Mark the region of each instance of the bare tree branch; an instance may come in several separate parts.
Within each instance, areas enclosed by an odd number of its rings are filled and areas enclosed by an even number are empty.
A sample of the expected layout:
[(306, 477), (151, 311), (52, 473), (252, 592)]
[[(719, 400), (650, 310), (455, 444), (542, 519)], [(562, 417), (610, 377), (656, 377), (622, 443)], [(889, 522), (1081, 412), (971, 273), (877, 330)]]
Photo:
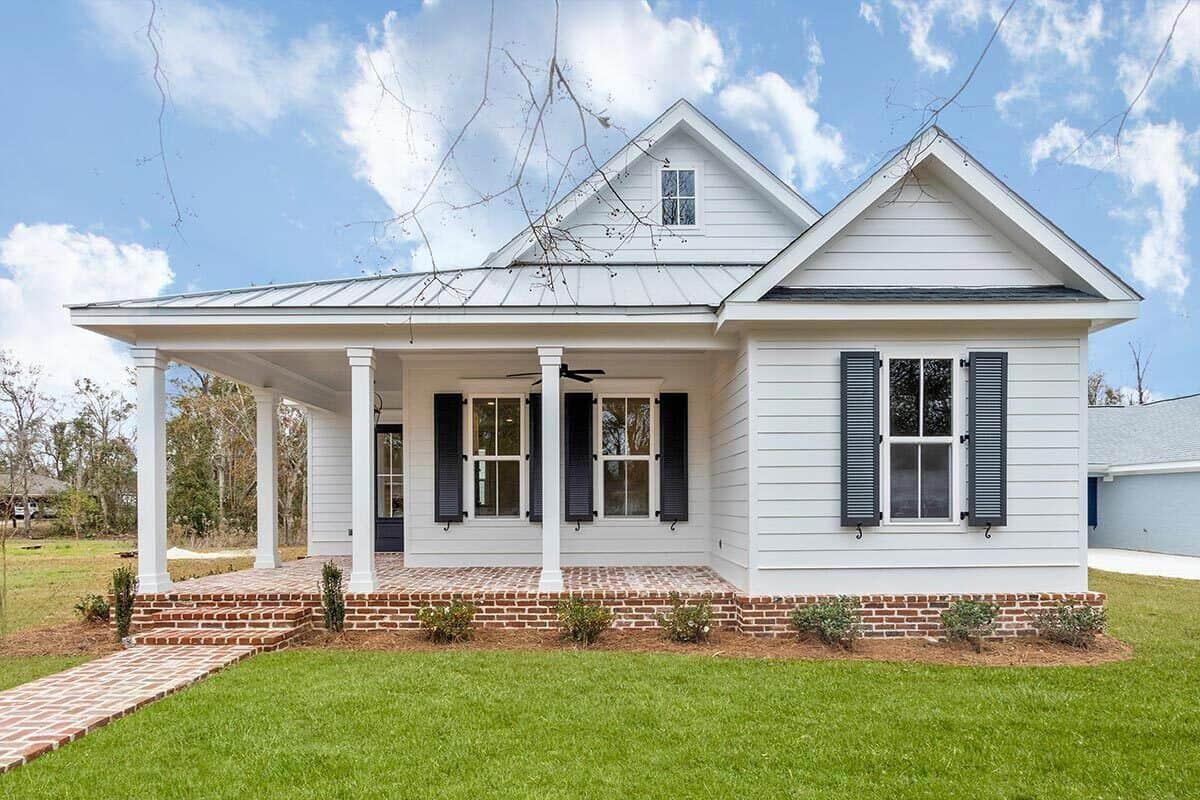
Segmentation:
[(175, 218), (171, 225), (182, 238), (181, 227), (184, 219), (177, 198), (169, 168), (165, 145), (164, 120), (168, 98), (166, 77), (162, 69), (159, 42), (161, 36), (156, 26), (155, 19), (158, 10), (156, 0), (150, 0), (150, 12), (145, 34), (154, 55), (154, 60), (152, 76), (160, 97), (160, 105), (157, 117), (157, 132), (159, 148), (157, 155), (161, 162), (165, 182), (169, 198), (175, 213)]

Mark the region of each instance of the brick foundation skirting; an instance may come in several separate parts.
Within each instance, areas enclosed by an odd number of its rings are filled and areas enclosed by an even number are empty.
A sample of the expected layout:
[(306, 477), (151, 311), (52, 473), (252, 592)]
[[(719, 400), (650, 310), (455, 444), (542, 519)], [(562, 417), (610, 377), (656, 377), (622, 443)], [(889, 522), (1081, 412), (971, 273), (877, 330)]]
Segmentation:
[[(557, 627), (557, 605), (565, 596), (579, 596), (614, 610), (614, 628), (648, 629), (657, 627), (655, 615), (670, 608), (669, 592), (629, 591), (537, 592), (490, 591), (347, 594), (346, 599), (346, 628), (350, 630), (415, 629), (417, 610), (430, 605), (444, 605), (457, 599), (477, 606), (476, 623), (484, 628), (551, 629)], [(1102, 606), (1106, 596), (1095, 592), (1083, 593), (887, 595), (860, 596), (862, 632), (867, 637), (942, 636), (940, 613), (955, 600), (967, 598), (994, 603), (1001, 608), (996, 637), (1033, 635), (1033, 613), (1062, 603)], [(794, 607), (828, 598), (814, 595), (778, 596), (749, 596), (731, 593), (696, 593), (681, 595), (689, 603), (705, 598), (712, 604), (714, 626), (758, 636), (773, 637), (793, 634), (789, 616)], [(321, 625), (321, 597), (314, 593), (175, 594), (138, 596), (133, 617), (135, 631), (154, 626), (158, 611), (189, 606), (227, 607), (288, 606), (309, 608), (313, 624)]]

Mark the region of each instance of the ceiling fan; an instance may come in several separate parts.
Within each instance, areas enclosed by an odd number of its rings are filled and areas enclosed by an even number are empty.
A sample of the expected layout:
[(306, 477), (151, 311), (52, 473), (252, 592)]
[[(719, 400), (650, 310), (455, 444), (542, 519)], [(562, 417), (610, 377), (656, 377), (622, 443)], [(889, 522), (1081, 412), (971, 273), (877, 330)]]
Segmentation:
[[(573, 370), (565, 363), (561, 363), (559, 372), (561, 377), (585, 383), (591, 383), (594, 379), (590, 375), (606, 375), (605, 370), (601, 369), (585, 369)], [(537, 385), (541, 383), (541, 371), (537, 372), (515, 373), (506, 375), (507, 378), (537, 377), (540, 378), (531, 385)]]

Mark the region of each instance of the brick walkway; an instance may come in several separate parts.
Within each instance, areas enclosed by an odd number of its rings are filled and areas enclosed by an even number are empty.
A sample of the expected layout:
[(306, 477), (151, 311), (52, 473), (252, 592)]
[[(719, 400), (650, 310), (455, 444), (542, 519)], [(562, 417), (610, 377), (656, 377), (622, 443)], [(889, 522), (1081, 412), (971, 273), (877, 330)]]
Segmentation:
[(257, 648), (244, 646), (138, 646), (14, 688), (0, 693), (0, 773), (19, 766), (40, 755), (195, 682), (224, 667), (257, 652)]
[[(536, 592), (540, 571), (538, 567), (405, 567), (403, 554), (376, 554), (377, 593), (512, 592)], [(723, 594), (737, 591), (709, 568), (702, 566), (595, 566), (597, 567), (563, 567), (564, 591), (658, 592), (705, 593)], [(320, 566), (331, 558), (314, 557), (286, 562), (278, 569), (251, 569), (202, 577), (177, 583), (172, 593), (176, 595), (277, 594), (319, 593)], [(350, 572), (350, 558), (334, 556), (333, 560), (342, 567), (347, 578)]]

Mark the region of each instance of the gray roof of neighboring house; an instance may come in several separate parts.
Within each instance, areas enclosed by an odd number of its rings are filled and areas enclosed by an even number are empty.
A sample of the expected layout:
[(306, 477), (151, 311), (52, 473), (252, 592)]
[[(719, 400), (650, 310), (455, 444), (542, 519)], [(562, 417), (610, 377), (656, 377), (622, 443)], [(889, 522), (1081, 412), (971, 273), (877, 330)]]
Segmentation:
[(1112, 466), (1200, 460), (1200, 394), (1158, 401), (1139, 406), (1102, 406), (1089, 408), (1089, 463)]
[(764, 295), (763, 300), (806, 301), (883, 302), (902, 302), (925, 301), (941, 302), (958, 301), (988, 302), (1001, 301), (1100, 301), (1101, 297), (1064, 286), (1035, 286), (1031, 287), (931, 287), (927, 288), (915, 287), (882, 288), (864, 287), (775, 287)]
[(340, 308), (541, 307), (719, 306), (723, 299), (762, 265), (746, 264), (529, 264), (506, 267), (439, 270), (437, 274), (420, 272), (264, 286), (82, 304), (71, 308), (192, 309)]
[[(29, 494), (33, 497), (46, 497), (58, 494), (69, 488), (68, 484), (54, 477), (37, 474), (32, 474), (28, 480)], [(11, 494), (9, 475), (0, 476), (0, 499), (7, 499)], [(19, 478), (16, 482), (18, 495), (24, 492), (24, 484)]]

